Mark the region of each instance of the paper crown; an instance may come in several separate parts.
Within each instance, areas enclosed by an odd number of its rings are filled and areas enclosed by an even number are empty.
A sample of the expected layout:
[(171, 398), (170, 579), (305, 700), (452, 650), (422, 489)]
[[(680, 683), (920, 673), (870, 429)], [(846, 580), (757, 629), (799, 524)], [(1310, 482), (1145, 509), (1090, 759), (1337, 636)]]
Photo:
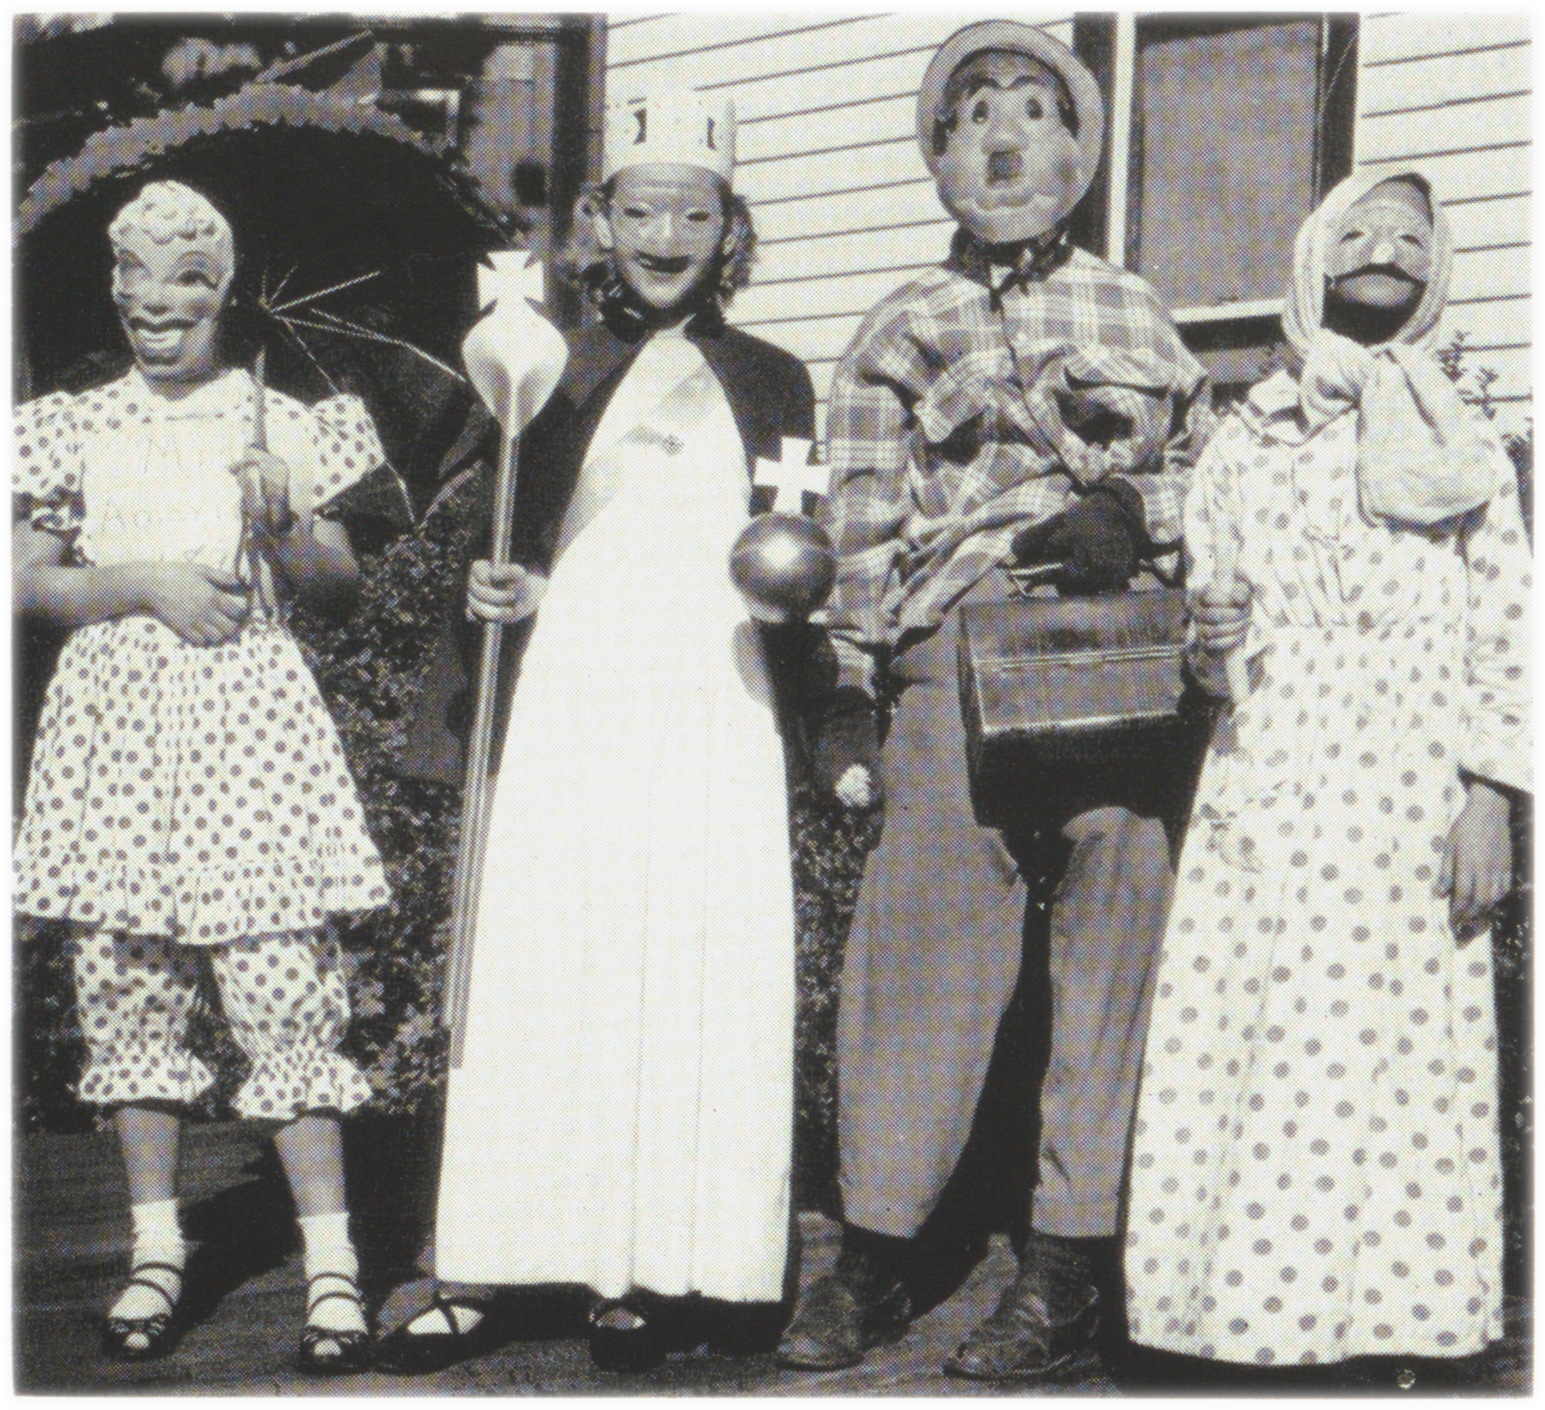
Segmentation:
[(735, 109), (729, 97), (713, 97), (689, 90), (659, 90), (639, 98), (609, 105), (606, 118), (602, 181), (609, 181), (618, 171), (645, 164), (682, 164), (705, 168), (728, 183), (732, 181), (735, 155)]

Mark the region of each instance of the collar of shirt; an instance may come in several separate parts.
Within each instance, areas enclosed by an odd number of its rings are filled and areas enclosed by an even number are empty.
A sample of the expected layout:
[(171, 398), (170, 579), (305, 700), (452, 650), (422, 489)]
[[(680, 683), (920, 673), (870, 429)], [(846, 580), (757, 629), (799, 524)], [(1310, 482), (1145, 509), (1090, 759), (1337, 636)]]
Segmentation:
[(1302, 444), (1308, 437), (1308, 429), (1301, 410), (1297, 381), (1287, 371), (1279, 370), (1250, 389), (1240, 409), (1247, 422), (1252, 425), (1258, 435), (1289, 444)]
[(990, 246), (964, 227), (957, 228), (944, 267), (988, 289), (994, 307), (1000, 306), (1003, 295), (1011, 288), (1024, 289), (1028, 284), (1041, 280), (1071, 257), (1072, 244), (1066, 223), (1056, 227), (1040, 239), (1013, 246)]
[[(658, 325), (658, 312), (643, 303), (623, 280), (613, 277), (602, 289), (598, 303), (601, 318), (612, 332), (625, 342), (637, 342), (649, 336)], [(692, 310), (682, 326), (686, 336), (692, 341), (720, 336), (725, 326), (722, 307), (711, 292), (701, 290), (689, 297), (687, 306)]]
[(147, 416), (167, 420), (191, 420), (225, 416), (251, 403), (256, 387), (245, 369), (234, 367), (226, 369), (215, 377), (178, 397), (170, 397), (150, 382), (136, 365), (124, 377), (125, 394), (134, 398)]

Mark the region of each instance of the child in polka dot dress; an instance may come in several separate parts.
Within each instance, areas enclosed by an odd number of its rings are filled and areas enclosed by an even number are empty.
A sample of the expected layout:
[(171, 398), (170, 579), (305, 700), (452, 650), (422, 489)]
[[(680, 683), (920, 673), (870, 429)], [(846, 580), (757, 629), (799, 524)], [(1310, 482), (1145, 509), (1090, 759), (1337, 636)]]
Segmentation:
[(358, 399), (343, 396), (309, 409), (275, 392), (263, 393), (267, 451), (254, 449), (257, 387), (246, 371), (220, 367), (219, 332), (234, 265), (231, 227), (203, 196), (175, 183), (152, 183), (113, 220), (113, 295), (136, 362), (124, 377), (91, 393), (46, 395), (16, 411), (12, 564), (17, 612), (73, 630), (50, 684), (36, 742), (14, 865), (17, 912), (69, 923), (78, 1007), (89, 1053), (79, 1095), (113, 1110), (128, 1175), (134, 1230), (131, 1279), (109, 1314), (102, 1334), (109, 1353), (142, 1360), (170, 1349), (185, 1258), (175, 1205), (180, 1108), (214, 1080), (184, 1043), (203, 971), (211, 972), (232, 1036), (252, 1063), (234, 1104), (240, 1115), (282, 1122), (275, 1139), (299, 1209), (310, 1285), (300, 1365), (318, 1373), (358, 1369), (369, 1349), (344, 1198), (338, 1117), (369, 1097), (365, 1076), (337, 1050), (350, 1016), (345, 977), (328, 916), (381, 906), (388, 893), (335, 728), (275, 604), (286, 589), (320, 601), (348, 599), (359, 576), (343, 527), (313, 513), (385, 458)]
[(1495, 1017), (1486, 915), (1510, 885), (1509, 793), (1531, 787), (1526, 668), (1530, 558), (1512, 468), (1492, 434), (1465, 409), (1429, 353), (1447, 292), (1453, 237), (1424, 177), (1395, 172), (1346, 180), (1300, 231), (1284, 324), (1302, 371), (1262, 382), (1226, 422), (1200, 462), (1186, 507), (1199, 673), (1222, 691), (1228, 653), (1241, 652), (1249, 683), (1214, 737), (1182, 857), (1150, 1024), (1134, 1148), (1126, 1254), (1132, 1336), (1142, 1344), (1239, 1363), (1316, 1364), (1373, 1354), (1456, 1358), (1501, 1336), (1501, 1226)]

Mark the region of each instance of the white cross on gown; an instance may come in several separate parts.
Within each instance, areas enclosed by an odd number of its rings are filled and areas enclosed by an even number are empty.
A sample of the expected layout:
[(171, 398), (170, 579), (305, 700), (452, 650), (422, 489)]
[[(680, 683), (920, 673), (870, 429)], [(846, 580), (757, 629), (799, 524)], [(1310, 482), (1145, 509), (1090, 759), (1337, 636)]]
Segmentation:
[(637, 1287), (737, 1300), (778, 1300), (785, 1270), (791, 1150), (794, 995), (793, 900), (783, 759), (759, 640), (728, 577), (728, 551), (747, 520), (745, 452), (722, 390), (698, 351), (682, 338), (657, 337), (639, 354), (592, 445), (613, 480), (558, 560), (521, 667), (491, 819), (462, 1067), (450, 1079), (436, 1237), (438, 1275), (483, 1284), (579, 1283), (612, 1297)]
[(779, 459), (756, 458), (752, 483), (755, 489), (771, 489), (770, 507), (773, 511), (798, 514), (814, 512), (813, 500), (826, 497), (829, 487), (829, 469), (823, 465), (813, 465), (809, 463), (813, 442), (803, 438), (783, 437)]

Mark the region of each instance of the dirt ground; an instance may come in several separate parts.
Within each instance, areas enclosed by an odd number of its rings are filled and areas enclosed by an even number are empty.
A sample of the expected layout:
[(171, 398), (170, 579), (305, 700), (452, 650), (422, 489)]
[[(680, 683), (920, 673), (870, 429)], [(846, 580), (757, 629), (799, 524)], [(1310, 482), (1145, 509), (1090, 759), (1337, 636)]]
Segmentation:
[[(214, 1123), (191, 1128), (184, 1155), (185, 1227), (195, 1245), (188, 1283), (189, 1328), (171, 1357), (142, 1367), (108, 1363), (98, 1353), (97, 1321), (122, 1273), (128, 1229), (118, 1159), (107, 1134), (33, 1136), (17, 1144), (15, 1385), (22, 1392), (392, 1395), (435, 1394), (952, 1395), (1026, 1393), (1025, 1386), (981, 1386), (944, 1378), (940, 1363), (991, 1305), (1014, 1271), (1013, 1252), (1001, 1235), (944, 1281), (938, 1300), (897, 1343), (875, 1350), (858, 1369), (819, 1375), (783, 1371), (773, 1363), (777, 1313), (749, 1325), (704, 1306), (683, 1317), (674, 1348), (657, 1370), (633, 1374), (602, 1373), (591, 1364), (583, 1331), (583, 1298), (565, 1291), (527, 1293), (504, 1307), (504, 1343), (480, 1358), (434, 1376), (410, 1379), (375, 1373), (320, 1384), (290, 1370), (304, 1299), (289, 1202), (270, 1147), (248, 1126)], [(1483, 1356), (1451, 1364), (1392, 1363), (1354, 1367), (1307, 1382), (1290, 1372), (1250, 1374), (1136, 1350), (1109, 1317), (1096, 1351), (1032, 1393), (1101, 1395), (1328, 1391), (1399, 1394), (1401, 1372), (1410, 1372), (1417, 1394), (1528, 1394), (1532, 1353), (1529, 1304), (1517, 1290), (1508, 1298), (1508, 1337)], [(354, 1158), (350, 1173), (367, 1290), (391, 1313), (414, 1294), (400, 1286), (411, 1276), (411, 1212), (423, 1209), (423, 1166), (410, 1142), (377, 1132), (369, 1159)], [(829, 1269), (836, 1250), (837, 1226), (816, 1213), (801, 1215), (802, 1283)]]

